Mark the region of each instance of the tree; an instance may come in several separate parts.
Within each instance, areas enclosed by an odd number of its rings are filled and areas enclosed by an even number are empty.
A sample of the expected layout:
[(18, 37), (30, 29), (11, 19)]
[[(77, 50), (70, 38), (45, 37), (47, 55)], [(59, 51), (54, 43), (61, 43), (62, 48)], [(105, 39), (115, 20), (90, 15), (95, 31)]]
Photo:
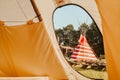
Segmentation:
[(74, 29), (73, 25), (71, 24), (68, 25), (64, 28), (67, 30), (73, 31)]
[(70, 24), (65, 27), (63, 27), (64, 37), (65, 45), (70, 46), (70, 42), (71, 42), (73, 38), (73, 34), (74, 28), (72, 24)]
[(63, 41), (64, 35), (63, 30), (59, 28), (60, 29), (57, 29), (55, 30), (56, 36), (58, 40), (58, 43), (61, 44), (64, 40)]
[(93, 21), (90, 26), (90, 28), (91, 29), (87, 30), (86, 35), (87, 40), (90, 45), (94, 51), (97, 55), (98, 57), (102, 54), (104, 54), (104, 48), (103, 43), (103, 39), (102, 35), (97, 27), (97, 26)]
[(86, 32), (89, 28), (87, 24), (86, 23), (82, 23), (78, 29), (79, 29), (82, 34), (85, 34)]
[(77, 47), (75, 46), (79, 43), (78, 42), (80, 35), (80, 31), (79, 30), (76, 30), (72, 31), (72, 37), (73, 35), (72, 40), (70, 44), (72, 47)]
[(80, 31), (79, 30), (75, 30), (73, 25), (71, 24), (68, 25), (64, 27), (62, 28), (64, 29), (57, 29), (55, 30), (56, 36), (57, 36), (59, 40), (58, 39), (60, 45), (62, 42), (62, 45), (67, 46), (75, 47), (78, 43), (78, 40), (80, 36)]

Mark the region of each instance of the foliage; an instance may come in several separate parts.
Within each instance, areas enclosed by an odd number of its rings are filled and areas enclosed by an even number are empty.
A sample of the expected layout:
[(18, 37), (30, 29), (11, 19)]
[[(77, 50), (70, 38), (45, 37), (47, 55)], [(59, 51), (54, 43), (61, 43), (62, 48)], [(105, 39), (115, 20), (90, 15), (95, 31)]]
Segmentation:
[[(96, 53), (98, 57), (103, 58), (104, 58), (104, 54), (103, 41), (102, 35), (97, 27), (97, 26), (94, 22), (89, 25), (89, 26), (85, 23), (81, 24), (79, 28), (77, 29), (79, 30), (75, 30), (73, 25), (71, 24), (70, 24), (66, 26), (61, 29), (59, 29), (55, 30), (57, 37), (59, 37), (59, 44), (65, 46), (67, 46), (76, 47), (76, 46), (78, 43), (79, 37), (80, 39), (80, 34), (83, 34), (86, 38), (89, 44), (92, 48), (95, 53)], [(94, 62), (79, 62), (81, 61), (75, 62), (71, 62), (68, 60), (71, 65), (73, 68), (73, 69), (82, 74), (85, 76), (92, 78), (103, 79), (107, 80), (106, 66), (105, 68), (106, 64), (105, 61), (102, 61), (104, 59), (99, 60), (101, 61)], [(66, 59), (70, 59), (69, 58), (72, 53), (73, 52), (69, 52), (69, 50), (66, 54), (66, 49), (62, 48), (61, 49)], [(105, 77), (104, 75), (105, 73)]]
[(57, 36), (58, 38), (59, 36), (59, 44), (62, 45), (74, 47), (78, 44), (77, 42), (79, 41), (77, 41), (79, 38), (79, 31), (76, 31), (73, 26), (74, 25), (70, 24), (65, 27), (62, 28), (64, 29), (59, 29), (55, 30), (55, 32)]
[(81, 33), (84, 34), (86, 33), (89, 28), (87, 24), (86, 23), (82, 23), (84, 24), (81, 24), (79, 28), (78, 28)]
[(102, 35), (94, 22), (92, 24), (91, 22), (90, 28), (86, 33), (86, 37), (88, 42), (94, 51), (97, 55), (99, 58), (100, 54), (104, 54), (103, 40), (103, 39)]
[(73, 31), (74, 29), (73, 25), (71, 24), (70, 24), (65, 27), (63, 27), (63, 30)]
[(77, 29), (79, 30), (75, 30), (73, 25), (71, 24), (70, 24), (66, 26), (62, 28), (64, 29), (59, 29), (55, 30), (57, 37), (59, 37), (59, 41), (58, 39), (59, 42), (59, 45), (69, 46), (74, 47), (78, 44), (78, 39), (79, 41), (80, 35), (81, 33), (86, 36), (86, 38), (88, 42), (94, 51), (97, 55), (99, 58), (100, 55), (104, 55), (104, 53), (103, 40), (102, 35), (97, 27), (97, 26), (93, 21), (90, 25), (89, 27), (86, 23), (81, 24), (79, 28)]

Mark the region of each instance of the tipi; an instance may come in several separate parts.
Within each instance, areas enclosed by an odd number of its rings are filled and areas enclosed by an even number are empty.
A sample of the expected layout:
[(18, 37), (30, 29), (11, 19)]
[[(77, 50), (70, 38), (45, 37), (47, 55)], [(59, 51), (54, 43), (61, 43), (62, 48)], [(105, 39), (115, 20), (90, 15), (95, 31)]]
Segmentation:
[(92, 61), (96, 61), (97, 59), (97, 57), (96, 57), (94, 52), (88, 43), (84, 35), (82, 34), (81, 33), (80, 39), (77, 41), (79, 42), (77, 46), (74, 50), (73, 54), (71, 55), (70, 60), (81, 61), (88, 61), (86, 62)]

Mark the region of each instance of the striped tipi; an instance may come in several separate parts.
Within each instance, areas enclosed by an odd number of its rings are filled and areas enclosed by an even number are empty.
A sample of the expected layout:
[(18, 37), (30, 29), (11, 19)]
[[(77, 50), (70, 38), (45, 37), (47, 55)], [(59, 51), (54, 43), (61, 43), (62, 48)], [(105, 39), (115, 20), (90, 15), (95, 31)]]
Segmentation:
[(81, 34), (80, 39), (78, 41), (79, 43), (74, 50), (72, 56), (71, 54), (70, 60), (78, 61), (82, 61), (80, 60), (85, 61), (96, 61), (97, 59), (97, 58), (94, 53), (94, 52), (88, 43), (84, 35)]

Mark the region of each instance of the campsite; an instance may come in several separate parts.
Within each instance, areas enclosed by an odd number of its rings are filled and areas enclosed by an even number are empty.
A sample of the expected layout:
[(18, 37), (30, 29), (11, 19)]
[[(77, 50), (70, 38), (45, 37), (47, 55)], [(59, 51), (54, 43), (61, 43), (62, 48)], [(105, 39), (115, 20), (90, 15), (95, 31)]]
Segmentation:
[[(102, 35), (99, 30), (96, 24), (92, 19), (88, 13), (82, 8), (80, 6), (74, 5), (67, 5), (57, 9), (56, 10), (54, 13), (53, 20), (54, 18), (54, 25), (57, 41), (58, 39), (58, 43), (65, 58), (73, 69), (77, 71), (79, 73), (87, 77), (97, 79), (103, 79), (107, 80), (106, 63), (105, 55), (103, 45), (103, 39)], [(66, 20), (66, 22), (61, 20), (65, 18)], [(78, 21), (78, 25), (76, 27), (76, 21)], [(75, 17), (76, 15), (77, 17), (77, 18)], [(106, 76), (103, 75), (106, 74)], [(59, 26), (58, 24), (59, 22)], [(62, 12), (64, 13), (61, 13)], [(77, 13), (79, 14), (76, 14)]]

